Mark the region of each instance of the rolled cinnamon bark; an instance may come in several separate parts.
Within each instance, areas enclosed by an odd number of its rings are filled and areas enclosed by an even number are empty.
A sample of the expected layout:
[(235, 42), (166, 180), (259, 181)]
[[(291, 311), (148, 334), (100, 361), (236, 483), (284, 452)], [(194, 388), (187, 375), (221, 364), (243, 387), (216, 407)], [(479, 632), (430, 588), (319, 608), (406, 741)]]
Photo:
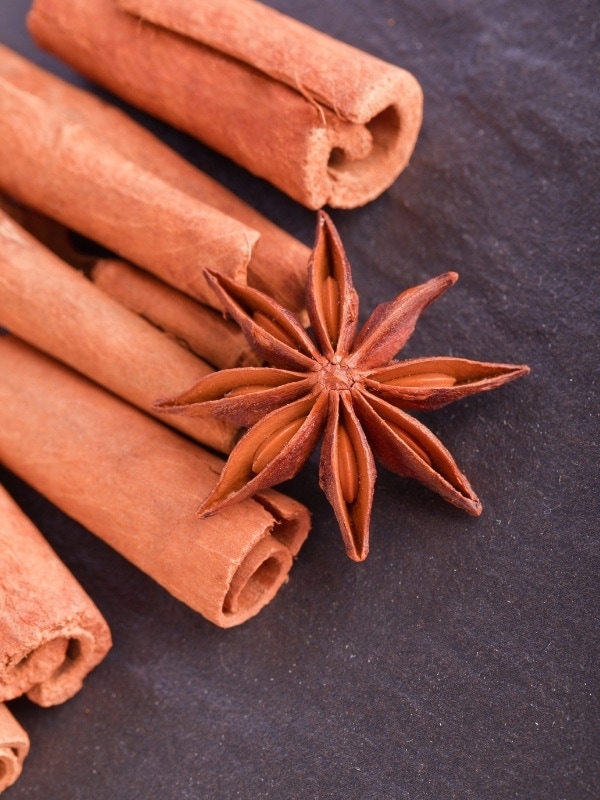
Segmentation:
[(194, 511), (215, 483), (223, 462), (60, 364), (11, 337), (0, 337), (0, 430), (0, 461), (50, 500), (157, 581), (172, 594), (216, 624), (226, 628), (249, 619), (271, 600), (285, 581), (293, 559), (309, 530), (309, 514), (303, 506), (277, 492), (267, 492), (260, 502), (248, 500), (222, 514), (200, 521)]
[(91, 279), (102, 291), (173, 337), (217, 369), (224, 369), (242, 366), (257, 366), (259, 361), (248, 345), (239, 327), (231, 321), (224, 319), (222, 314), (196, 301), (141, 270), (123, 261), (114, 259), (99, 259), (91, 269)]
[(108, 625), (92, 601), (35, 527), (4, 489), (0, 486), (0, 587), (3, 601), (0, 607), (0, 702), (26, 694), (28, 698), (42, 706), (51, 706), (65, 701), (79, 691), (86, 676), (104, 657), (112, 645)]
[(252, 0), (167, 0), (94, 0), (36, 0), (28, 18), (29, 29), (37, 42), (84, 74), (137, 105), (192, 134), (314, 210), (326, 204), (347, 208), (364, 204), (384, 191), (405, 167), (414, 147), (422, 117), (422, 90), (410, 73), (333, 39)]
[(30, 744), (28, 735), (9, 711), (5, 705), (0, 704), (0, 793), (13, 784), (21, 774), (23, 762), (29, 751)]
[[(184, 387), (212, 371), (206, 363), (181, 347), (140, 317), (110, 298), (78, 272), (60, 260), (0, 210), (0, 325), (21, 338), (74, 368), (151, 414), (152, 404), (157, 398), (173, 393), (173, 386)], [(177, 421), (174, 426), (199, 441), (223, 452), (230, 452), (237, 431), (231, 424), (209, 419), (191, 425)]]
[[(0, 46), (0, 109), (4, 102), (7, 114), (11, 103), (23, 97), (26, 102), (19, 114), (24, 115), (30, 103), (47, 110), (49, 121), (44, 122), (45, 126), (79, 125), (102, 139), (98, 150), (110, 148), (145, 172), (188, 196), (183, 208), (199, 208), (194, 220), (184, 220), (190, 227), (173, 251), (169, 251), (169, 235), (178, 236), (176, 229), (182, 219), (176, 202), (173, 210), (159, 205), (156, 212), (159, 224), (156, 230), (140, 230), (134, 244), (144, 252), (134, 258), (131, 238), (135, 222), (123, 197), (129, 187), (135, 190), (135, 170), (111, 211), (111, 219), (117, 219), (117, 231), (107, 231), (107, 221), (86, 218), (93, 215), (93, 207), (79, 213), (76, 194), (62, 199), (60, 206), (38, 190), (42, 181), (55, 180), (55, 192), (67, 193), (70, 172), (63, 173), (59, 154), (45, 147), (41, 132), (34, 142), (19, 129), (19, 137), (10, 136), (10, 147), (18, 149), (17, 158), (28, 167), (18, 174), (15, 167), (10, 170), (12, 191), (23, 201), (123, 254), (127, 245), (130, 259), (174, 285), (206, 302), (211, 301), (202, 278), (202, 267), (217, 265), (236, 271), (238, 280), (247, 277), (249, 283), (270, 293), (284, 305), (297, 313), (303, 309), (309, 249), (192, 165), (119, 110), (41, 69), (7, 48)], [(97, 185), (103, 176), (86, 168), (76, 178), (82, 193), (86, 179), (91, 190), (105, 191)], [(13, 158), (8, 141), (3, 141), (3, 157)], [(0, 124), (13, 129), (17, 121), (8, 116)], [(35, 142), (39, 148), (40, 163), (36, 163), (31, 152)], [(155, 251), (154, 237), (160, 238), (162, 250)], [(0, 180), (10, 166), (0, 164)], [(204, 204), (222, 213), (215, 216), (205, 209)], [(223, 214), (242, 224), (224, 221)], [(122, 234), (124, 243), (115, 242), (115, 237)], [(61, 152), (68, 159), (66, 144)], [(155, 197), (149, 195), (148, 200), (154, 204)], [(3, 86), (9, 95), (3, 98)], [(169, 229), (163, 237), (163, 225)], [(203, 205), (193, 204), (192, 197)]]
[[(211, 266), (245, 283), (247, 265), (258, 233), (185, 193), (125, 156), (108, 142), (103, 131), (94, 129), (60, 104), (59, 97), (51, 102), (9, 80), (13, 57), (0, 75), (0, 139), (2, 146), (0, 165), (0, 187), (11, 196), (91, 238), (205, 302), (217, 303), (203, 276), (203, 266)], [(5, 64), (6, 52), (3, 48), (1, 62)]]

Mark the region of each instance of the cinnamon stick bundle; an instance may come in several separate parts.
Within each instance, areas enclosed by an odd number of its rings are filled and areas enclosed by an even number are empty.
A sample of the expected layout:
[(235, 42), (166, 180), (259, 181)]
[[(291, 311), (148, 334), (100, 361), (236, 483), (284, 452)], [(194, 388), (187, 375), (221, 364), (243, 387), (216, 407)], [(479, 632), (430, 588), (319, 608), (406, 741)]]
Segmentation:
[(0, 606), (0, 703), (26, 694), (28, 698), (42, 706), (51, 706), (65, 701), (78, 692), (85, 677), (104, 658), (112, 643), (108, 625), (92, 601), (39, 532), (4, 489), (0, 486), (0, 589), (3, 602)]
[(239, 327), (216, 311), (196, 301), (141, 270), (123, 261), (114, 259), (99, 259), (91, 270), (91, 278), (96, 286), (119, 302), (173, 337), (217, 369), (224, 369), (245, 366), (258, 366), (260, 362), (250, 348)]
[[(0, 210), (0, 325), (31, 344), (61, 360), (149, 413), (156, 398), (171, 394), (177, 385), (183, 390), (190, 382), (210, 373), (211, 369), (206, 363), (181, 347), (140, 317), (113, 300), (44, 247)], [(176, 421), (174, 426), (199, 441), (223, 452), (231, 450), (236, 434), (234, 426), (221, 420), (196, 420)]]
[(43, 495), (106, 542), (178, 598), (216, 624), (226, 628), (249, 619), (271, 600), (285, 581), (293, 560), (309, 530), (309, 514), (302, 505), (273, 490), (208, 519), (198, 520), (194, 510), (215, 483), (223, 464), (219, 459), (60, 364), (10, 336), (0, 337), (0, 430), (0, 460)]
[(7, 48), (0, 46), (0, 139), (3, 155), (0, 165), (0, 186), (15, 198), (122, 255), (203, 302), (215, 303), (201, 273), (204, 266), (218, 269), (269, 292), (296, 313), (304, 308), (304, 288), (309, 249), (209, 177), (202, 173), (119, 110), (35, 66)]
[(202, 274), (202, 266), (211, 265), (244, 282), (252, 247), (258, 237), (257, 233), (186, 194), (124, 156), (107, 142), (103, 134), (79, 120), (55, 102), (49, 102), (1, 75), (0, 80), (0, 138), (3, 154), (0, 164), (0, 187), (10, 195), (71, 227), (207, 302), (215, 302)]
[(133, 103), (200, 139), (314, 210), (326, 204), (346, 208), (362, 205), (384, 191), (405, 167), (414, 147), (422, 117), (422, 91), (410, 73), (333, 39), (252, 0), (86, 0), (36, 0), (28, 18), (29, 29), (39, 45), (62, 58), (74, 68)]
[(29, 751), (30, 744), (28, 735), (9, 711), (5, 705), (0, 704), (0, 793), (13, 784), (21, 774), (23, 762)]

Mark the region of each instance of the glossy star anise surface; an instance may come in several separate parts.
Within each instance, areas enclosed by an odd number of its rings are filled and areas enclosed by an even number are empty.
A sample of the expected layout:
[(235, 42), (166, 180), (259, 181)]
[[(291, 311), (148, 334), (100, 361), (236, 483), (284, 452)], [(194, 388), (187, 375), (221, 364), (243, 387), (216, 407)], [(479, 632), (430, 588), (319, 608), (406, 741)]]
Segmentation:
[(374, 456), (396, 474), (415, 478), (448, 501), (474, 515), (481, 514), (481, 503), (449, 452), (431, 431), (405, 410), (436, 409), (455, 400), (502, 385), (529, 372), (528, 366), (486, 363), (451, 357), (392, 360), (408, 340), (422, 311), (456, 281), (459, 275), (451, 271), (432, 279), (377, 307), (357, 335), (358, 299), (342, 244), (329, 216), (320, 211), (315, 244), (308, 267), (307, 308), (314, 335), (314, 342), (293, 315), (265, 294), (212, 272), (207, 276), (228, 314), (237, 321), (255, 352), (271, 366), (223, 370), (206, 377), (179, 396), (157, 402), (156, 407), (166, 412), (222, 417), (249, 429), (232, 451), (215, 488), (197, 510), (204, 517), (296, 475), (321, 439), (319, 482), (335, 512), (348, 555), (357, 562), (365, 559), (369, 549), (369, 526), (376, 474)]

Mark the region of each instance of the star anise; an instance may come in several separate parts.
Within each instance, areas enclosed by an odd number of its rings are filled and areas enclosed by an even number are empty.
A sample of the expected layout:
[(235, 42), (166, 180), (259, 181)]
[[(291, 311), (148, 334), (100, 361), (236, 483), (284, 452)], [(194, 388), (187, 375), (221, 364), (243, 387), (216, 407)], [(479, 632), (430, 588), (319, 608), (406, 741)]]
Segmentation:
[(292, 314), (265, 294), (210, 271), (208, 280), (228, 313), (237, 321), (255, 352), (271, 366), (231, 369), (213, 373), (176, 397), (157, 402), (157, 409), (170, 412), (223, 417), (249, 429), (233, 450), (214, 489), (197, 510), (204, 517), (296, 475), (323, 435), (319, 468), (320, 485), (334, 509), (349, 557), (360, 562), (368, 555), (369, 525), (376, 473), (373, 452), (386, 468), (401, 475), (414, 477), (448, 501), (474, 515), (481, 514), (481, 503), (442, 442), (404, 409), (436, 409), (455, 400), (497, 387), (528, 373), (528, 366), (485, 363), (450, 357), (391, 360), (408, 340), (422, 311), (456, 281), (459, 275), (451, 271), (432, 279), (377, 307), (356, 336), (358, 297), (353, 285), (350, 266), (337, 232), (328, 216), (320, 211), (314, 248), (309, 262), (307, 308), (316, 344)]

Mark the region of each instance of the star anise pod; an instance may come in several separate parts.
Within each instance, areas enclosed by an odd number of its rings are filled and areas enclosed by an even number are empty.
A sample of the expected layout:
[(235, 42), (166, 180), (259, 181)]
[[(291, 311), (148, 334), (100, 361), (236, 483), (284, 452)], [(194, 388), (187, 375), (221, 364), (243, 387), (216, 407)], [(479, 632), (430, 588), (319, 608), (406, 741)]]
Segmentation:
[(474, 515), (481, 514), (481, 503), (449, 452), (431, 432), (404, 409), (436, 409), (455, 400), (497, 387), (528, 373), (528, 366), (485, 363), (450, 357), (391, 360), (408, 340), (422, 311), (456, 281), (459, 275), (451, 271), (432, 279), (377, 307), (356, 336), (358, 297), (353, 285), (350, 266), (334, 225), (325, 213), (320, 211), (314, 248), (309, 262), (307, 306), (315, 343), (291, 313), (261, 292), (207, 270), (209, 281), (229, 315), (237, 321), (254, 351), (271, 366), (231, 369), (213, 373), (176, 397), (157, 402), (156, 408), (167, 412), (223, 417), (249, 429), (233, 450), (214, 489), (197, 510), (204, 517), (298, 474), (323, 434), (319, 469), (320, 485), (334, 509), (349, 557), (360, 562), (368, 555), (369, 525), (376, 473), (373, 453), (387, 468), (401, 475), (414, 477), (448, 501)]

